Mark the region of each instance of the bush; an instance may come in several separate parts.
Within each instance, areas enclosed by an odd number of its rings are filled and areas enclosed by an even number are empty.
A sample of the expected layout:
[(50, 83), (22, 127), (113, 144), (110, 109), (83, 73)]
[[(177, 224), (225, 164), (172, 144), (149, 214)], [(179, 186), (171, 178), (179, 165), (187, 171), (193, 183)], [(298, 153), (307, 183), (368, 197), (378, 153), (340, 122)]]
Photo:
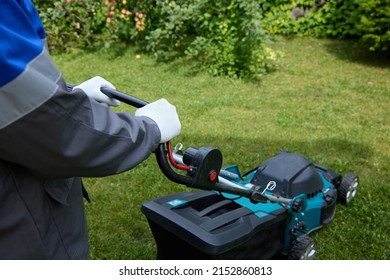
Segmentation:
[(178, 1), (158, 0), (156, 4), (155, 13), (158, 17), (156, 28), (150, 32), (146, 39), (146, 48), (151, 51), (160, 59), (169, 59), (172, 54), (185, 54), (189, 57), (198, 60), (212, 75), (227, 75), (233, 77), (259, 77), (266, 73), (272, 66), (278, 54), (265, 46), (268, 36), (261, 27), (259, 1), (248, 0), (244, 1), (232, 0), (218, 0), (208, 1), (204, 0)]
[(333, 37), (344, 38), (356, 33), (351, 22), (351, 13), (356, 7), (351, 0), (334, 0), (330, 1), (322, 0), (273, 0), (270, 5), (263, 6), (264, 14), (264, 21), (269, 31), (276, 34), (297, 34), (321, 37)]
[(168, 60), (183, 52), (182, 45), (185, 38), (189, 35), (190, 31), (192, 8), (191, 1), (176, 1), (156, 0), (150, 16), (150, 32), (148, 32), (143, 43), (143, 47), (148, 51), (152, 52), (158, 60)]
[(154, 54), (158, 60), (166, 60), (179, 55), (185, 55), (196, 60), (211, 73), (215, 75), (226, 75), (234, 77), (258, 77), (266, 73), (273, 66), (278, 54), (265, 46), (268, 36), (261, 26), (259, 1), (247, 0), (215, 0), (211, 1), (201, 0), (147, 0), (143, 1), (109, 0), (100, 1), (64, 0), (53, 1), (42, 0), (35, 2), (47, 32), (49, 45), (52, 50), (62, 51), (77, 47), (93, 47), (103, 42), (106, 47), (113, 43), (122, 42), (131, 42)]
[(196, 38), (190, 45), (186, 51), (187, 54), (195, 58), (200, 58), (207, 67), (211, 73), (217, 75), (222, 74), (231, 76), (248, 77), (260, 76), (266, 73), (272, 64), (272, 59), (276, 58), (275, 54), (264, 46), (268, 37), (266, 33), (262, 28), (260, 20), (260, 10), (258, 5), (258, 1), (204, 1), (196, 1), (196, 11), (192, 20), (194, 24)]
[(288, 0), (275, 0), (261, 6), (264, 12), (263, 21), (270, 32), (277, 34), (297, 34), (321, 37), (333, 37), (341, 39), (350, 38), (360, 39), (370, 50), (386, 50), (390, 49), (390, 0)]
[(359, 33), (363, 34), (361, 38), (364, 43), (368, 45), (370, 50), (379, 50), (383, 51), (390, 50), (390, 0), (355, 0), (358, 4), (358, 9), (353, 13), (355, 18), (357, 19), (355, 27)]
[(76, 0), (56, 1), (36, 1), (36, 5), (42, 21), (45, 28), (50, 49), (59, 52), (67, 50), (73, 47), (89, 47), (93, 45), (95, 41), (95, 33), (98, 33), (104, 24), (104, 15), (100, 8), (100, 4), (95, 3), (95, 1), (80, 1)]
[(138, 37), (140, 32), (144, 31), (145, 23), (145, 19), (142, 14), (137, 11), (139, 7), (135, 5), (136, 1), (128, 1), (124, 0), (120, 1), (112, 0), (97, 1), (87, 0), (61, 0), (57, 1), (37, 0), (36, 6), (46, 30), (49, 46), (52, 51), (59, 52), (78, 47), (85, 48), (92, 48), (98, 44), (103, 43), (108, 46), (119, 41), (127, 42)]

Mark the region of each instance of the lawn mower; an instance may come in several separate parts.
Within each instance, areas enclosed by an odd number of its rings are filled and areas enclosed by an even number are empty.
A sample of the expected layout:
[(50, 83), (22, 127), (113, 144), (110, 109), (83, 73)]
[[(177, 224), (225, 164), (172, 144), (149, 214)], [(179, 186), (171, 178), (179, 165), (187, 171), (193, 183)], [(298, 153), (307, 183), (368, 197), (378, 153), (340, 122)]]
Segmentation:
[[(146, 216), (157, 246), (157, 259), (314, 259), (316, 251), (316, 243), (308, 234), (332, 222), (335, 215), (337, 200), (348, 205), (356, 195), (359, 184), (359, 177), (352, 173), (342, 176), (329, 168), (313, 163), (304, 156), (286, 151), (281, 151), (243, 174), (237, 165), (223, 166), (223, 158), (220, 150), (209, 145), (198, 148), (190, 147), (184, 151), (180, 143), (174, 148), (168, 142), (160, 145), (154, 152), (161, 172), (170, 180), (195, 190), (177, 193), (146, 201), (142, 204), (141, 211)], [(147, 102), (111, 89), (101, 88), (106, 95), (138, 108), (145, 106)]]

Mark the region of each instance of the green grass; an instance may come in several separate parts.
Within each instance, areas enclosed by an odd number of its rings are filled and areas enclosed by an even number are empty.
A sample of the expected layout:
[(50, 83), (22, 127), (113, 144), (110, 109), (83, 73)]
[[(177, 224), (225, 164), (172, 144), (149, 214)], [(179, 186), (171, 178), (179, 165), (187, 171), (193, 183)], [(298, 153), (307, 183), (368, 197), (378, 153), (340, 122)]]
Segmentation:
[[(361, 185), (355, 201), (349, 206), (338, 205), (336, 216), (331, 224), (312, 234), (318, 245), (317, 259), (390, 259), (390, 59), (365, 52), (352, 42), (303, 38), (282, 39), (272, 47), (283, 51), (285, 55), (276, 71), (268, 75), (260, 82), (248, 82), (220, 77), (211, 77), (203, 73), (196, 73), (186, 61), (178, 61), (167, 64), (156, 64), (152, 58), (144, 55), (138, 60), (134, 49), (119, 49), (115, 52), (102, 51), (91, 53), (80, 51), (53, 57), (68, 82), (78, 83), (96, 75), (101, 75), (116, 85), (117, 89), (145, 100), (151, 101), (164, 97), (177, 106), (182, 124), (182, 134), (172, 142), (182, 142), (185, 147), (208, 145), (216, 146), (223, 152), (225, 165), (238, 164), (243, 172), (252, 168), (282, 149), (304, 155), (315, 162), (332, 168), (344, 174), (350, 172), (357, 173), (360, 177)], [(139, 209), (143, 201), (171, 193), (188, 190), (184, 186), (176, 185), (165, 178), (158, 168), (155, 159), (152, 155), (148, 160), (129, 172), (105, 178), (86, 178), (85, 182), (93, 202), (86, 205), (88, 219), (92, 259), (154, 259), (156, 251), (154, 241), (146, 220)], [(134, 112), (133, 108), (122, 105), (117, 110)]]

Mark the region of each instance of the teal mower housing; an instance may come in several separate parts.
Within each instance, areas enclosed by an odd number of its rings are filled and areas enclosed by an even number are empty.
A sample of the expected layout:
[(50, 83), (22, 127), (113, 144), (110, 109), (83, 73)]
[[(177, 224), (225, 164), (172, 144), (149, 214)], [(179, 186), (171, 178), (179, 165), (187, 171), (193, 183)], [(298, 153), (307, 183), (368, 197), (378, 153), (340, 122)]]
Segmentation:
[(337, 201), (348, 205), (355, 196), (359, 184), (358, 176), (349, 173), (344, 177), (328, 168), (314, 164), (303, 156), (283, 151), (264, 162), (254, 169), (242, 174), (237, 165), (224, 167), (220, 170), (218, 184), (249, 190), (256, 189), (255, 193), (248, 197), (216, 190), (212, 191), (184, 192), (166, 196), (144, 202), (141, 210), (147, 218), (156, 242), (158, 259), (314, 259), (316, 251), (316, 243), (308, 234), (330, 223), (335, 215)]

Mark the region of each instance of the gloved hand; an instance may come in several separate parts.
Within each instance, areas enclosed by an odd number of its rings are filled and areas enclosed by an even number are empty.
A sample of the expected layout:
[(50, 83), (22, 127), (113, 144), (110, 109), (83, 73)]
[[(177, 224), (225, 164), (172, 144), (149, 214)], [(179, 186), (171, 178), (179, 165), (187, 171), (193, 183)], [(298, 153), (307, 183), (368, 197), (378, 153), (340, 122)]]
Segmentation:
[(135, 116), (145, 116), (150, 118), (155, 121), (159, 129), (161, 134), (161, 138), (160, 143), (163, 143), (168, 141), (176, 136), (180, 134), (181, 128), (181, 124), (176, 111), (176, 107), (172, 105), (165, 99), (160, 99), (143, 107), (136, 110)]
[(119, 106), (120, 102), (117, 100), (109, 97), (103, 93), (101, 92), (100, 88), (103, 87), (107, 87), (113, 89), (116, 87), (109, 82), (101, 77), (97, 76), (95, 77), (90, 79), (73, 88), (73, 90), (77, 89), (81, 89), (82, 90), (91, 98), (99, 102), (104, 103), (110, 106)]

